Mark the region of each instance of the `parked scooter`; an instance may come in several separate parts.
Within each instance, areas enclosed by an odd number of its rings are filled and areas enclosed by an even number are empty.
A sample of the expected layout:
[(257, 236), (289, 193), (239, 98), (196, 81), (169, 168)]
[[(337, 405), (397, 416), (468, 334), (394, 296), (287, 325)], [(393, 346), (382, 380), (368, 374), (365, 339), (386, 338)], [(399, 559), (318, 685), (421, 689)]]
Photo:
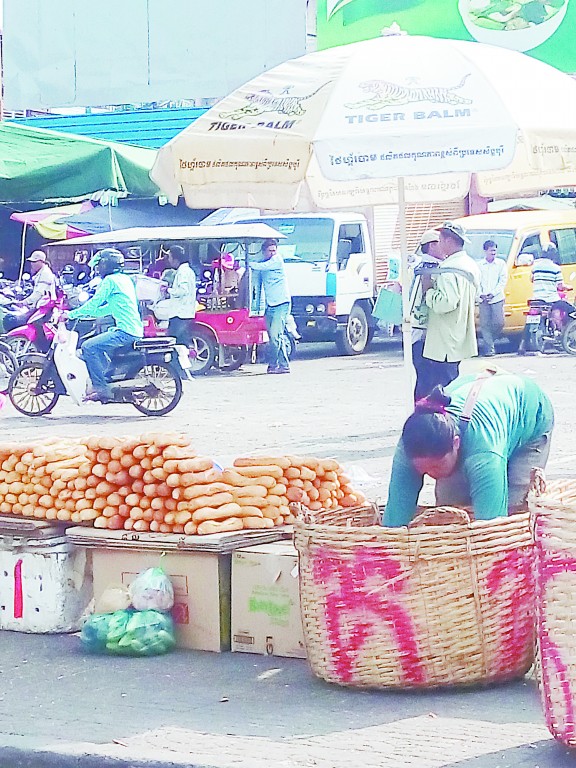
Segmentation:
[(576, 355), (576, 307), (564, 302), (565, 307), (553, 309), (552, 304), (537, 300), (528, 300), (529, 309), (525, 312), (526, 320), (525, 329), (520, 352), (527, 354), (534, 354), (545, 351), (551, 347), (558, 350), (562, 350), (571, 355)]
[[(174, 338), (140, 339), (132, 345), (118, 350), (112, 355), (110, 380), (115, 403), (130, 403), (141, 413), (151, 416), (160, 416), (171, 412), (178, 404), (182, 395), (182, 384), (178, 362), (184, 369), (188, 364), (184, 348), (179, 356)], [(77, 406), (83, 405), (90, 383), (89, 375), (85, 362), (78, 355), (79, 334), (75, 329), (68, 330), (64, 322), (60, 321), (52, 344), (45, 358), (26, 359), (11, 378), (8, 392), (11, 402), (18, 411), (28, 416), (41, 416), (51, 412), (62, 395), (69, 395)]]
[(21, 307), (17, 310), (4, 316), (4, 327), (5, 333), (0, 340), (9, 346), (12, 352), (18, 359), (32, 352), (44, 354), (48, 351), (53, 340), (56, 328), (55, 322), (58, 312), (61, 307), (61, 299), (48, 301), (35, 309)]

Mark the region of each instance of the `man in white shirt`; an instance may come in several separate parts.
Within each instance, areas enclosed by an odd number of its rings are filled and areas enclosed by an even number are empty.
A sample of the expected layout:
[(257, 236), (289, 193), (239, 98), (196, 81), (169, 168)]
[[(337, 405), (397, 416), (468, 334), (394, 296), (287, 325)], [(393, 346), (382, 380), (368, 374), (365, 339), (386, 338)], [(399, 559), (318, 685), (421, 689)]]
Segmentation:
[(32, 276), (33, 290), (31, 294), (25, 299), (24, 303), (30, 307), (34, 308), (51, 300), (56, 301), (56, 278), (48, 263), (46, 254), (40, 250), (36, 250), (31, 255), (28, 260), (30, 264), (30, 271)]
[(504, 292), (508, 277), (506, 260), (502, 258), (497, 258), (497, 244), (491, 240), (486, 240), (483, 245), (484, 258), (480, 264), (480, 285), (479, 328), (484, 347), (484, 355), (489, 356), (495, 356), (494, 341), (500, 337), (505, 323), (504, 306), (505, 297)]

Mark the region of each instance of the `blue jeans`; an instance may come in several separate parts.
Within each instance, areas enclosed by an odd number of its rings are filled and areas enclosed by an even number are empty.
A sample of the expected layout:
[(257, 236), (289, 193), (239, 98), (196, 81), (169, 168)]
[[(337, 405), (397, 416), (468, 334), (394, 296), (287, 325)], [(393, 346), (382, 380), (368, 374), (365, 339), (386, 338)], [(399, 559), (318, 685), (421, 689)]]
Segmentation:
[(289, 368), (289, 357), (290, 347), (286, 332), (286, 325), (288, 317), (290, 313), (290, 303), (287, 302), (276, 306), (267, 306), (265, 313), (265, 318), (268, 332), (270, 339), (270, 346), (269, 365), (274, 368)]
[(106, 377), (111, 357), (116, 350), (133, 344), (138, 338), (117, 328), (113, 328), (108, 331), (86, 340), (82, 345), (82, 354), (88, 370), (94, 389), (98, 394), (109, 397), (113, 394)]

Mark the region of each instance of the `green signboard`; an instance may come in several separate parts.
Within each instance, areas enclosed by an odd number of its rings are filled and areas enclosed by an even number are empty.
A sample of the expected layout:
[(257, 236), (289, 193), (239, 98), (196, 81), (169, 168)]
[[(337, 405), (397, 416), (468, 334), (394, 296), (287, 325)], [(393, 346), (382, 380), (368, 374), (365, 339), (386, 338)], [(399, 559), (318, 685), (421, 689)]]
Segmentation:
[(318, 48), (322, 49), (376, 37), (395, 25), (408, 34), (477, 41), (500, 46), (527, 53), (565, 72), (576, 73), (576, 47), (574, 40), (576, 25), (576, 0), (317, 0), (317, 24)]

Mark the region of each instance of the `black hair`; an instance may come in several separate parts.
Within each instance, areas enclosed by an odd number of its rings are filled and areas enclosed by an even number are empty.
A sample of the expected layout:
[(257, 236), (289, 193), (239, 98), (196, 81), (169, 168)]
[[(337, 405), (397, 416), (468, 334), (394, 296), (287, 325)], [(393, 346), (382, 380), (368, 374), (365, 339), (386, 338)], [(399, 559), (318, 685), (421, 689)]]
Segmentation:
[(559, 252), (557, 247), (554, 243), (550, 243), (542, 250), (542, 257), (550, 259), (554, 264), (560, 265), (560, 261)]
[(402, 433), (402, 443), (408, 458), (441, 457), (453, 451), (454, 438), (458, 433), (457, 420), (445, 410), (452, 400), (444, 391), (442, 387), (437, 387), (424, 399), (417, 401), (414, 412), (405, 422)]
[(185, 263), (188, 259), (185, 250), (182, 246), (174, 245), (169, 247), (169, 255), (180, 264)]
[(436, 243), (439, 242), (434, 240), (428, 242), (421, 245), (420, 248), (422, 252), (423, 253), (427, 255), (429, 254), (429, 247), (432, 243)]
[(497, 244), (495, 241), (491, 240), (486, 240), (483, 244), (483, 250), (487, 250), (490, 248), (497, 248)]

